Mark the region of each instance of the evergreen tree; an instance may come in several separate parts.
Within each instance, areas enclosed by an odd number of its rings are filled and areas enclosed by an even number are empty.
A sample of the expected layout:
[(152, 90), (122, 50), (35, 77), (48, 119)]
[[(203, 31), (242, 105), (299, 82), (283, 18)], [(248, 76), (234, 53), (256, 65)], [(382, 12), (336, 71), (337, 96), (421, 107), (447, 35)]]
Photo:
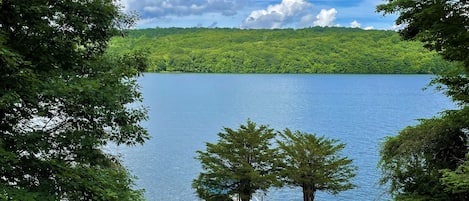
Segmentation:
[(280, 135), (282, 139), (277, 142), (283, 157), (283, 163), (280, 175), (285, 179), (285, 184), (291, 186), (303, 188), (303, 201), (314, 201), (316, 191), (325, 191), (334, 194), (356, 187), (349, 180), (355, 176), (356, 167), (351, 164), (352, 160), (340, 155), (340, 153), (346, 145), (342, 143), (338, 143), (338, 140), (330, 139), (323, 136), (319, 137), (313, 134), (304, 133), (299, 131), (293, 132), (287, 128)]
[(254, 122), (248, 120), (247, 125), (242, 125), (236, 130), (228, 128), (224, 128), (224, 132), (218, 133), (219, 139), (216, 144), (208, 143), (206, 151), (198, 151), (198, 159), (201, 163), (204, 171), (194, 180), (193, 185), (200, 197), (206, 200), (230, 200), (230, 197), (236, 196), (242, 201), (249, 201), (257, 190), (265, 191), (270, 187), (277, 183), (276, 165), (277, 161), (277, 150), (270, 147), (276, 133), (266, 125), (257, 126)]

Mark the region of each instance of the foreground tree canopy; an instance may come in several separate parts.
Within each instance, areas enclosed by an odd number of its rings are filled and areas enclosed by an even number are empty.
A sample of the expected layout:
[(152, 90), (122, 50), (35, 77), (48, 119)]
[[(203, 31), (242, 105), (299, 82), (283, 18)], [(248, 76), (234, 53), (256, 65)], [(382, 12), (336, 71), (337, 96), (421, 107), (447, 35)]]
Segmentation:
[(386, 4), (379, 5), (377, 10), (387, 14), (396, 12), (399, 16), (395, 23), (405, 25), (400, 34), (404, 39), (422, 41), (428, 49), (435, 51), (448, 60), (456, 62), (462, 67), (450, 73), (440, 75), (432, 84), (435, 84), (457, 103), (461, 107), (457, 110), (444, 111), (437, 117), (431, 119), (421, 120), (420, 124), (406, 128), (396, 136), (387, 138), (382, 147), (380, 165), (383, 171), (382, 183), (390, 186), (390, 192), (396, 200), (436, 200), (459, 201), (469, 200), (469, 167), (468, 163), (469, 107), (469, 92), (468, 88), (469, 82), (468, 76), (469, 70), (469, 1), (434, 1), (412, 0), (388, 0)]
[(150, 58), (151, 64), (148, 72), (191, 72), (214, 73), (384, 73), (436, 73), (448, 70), (454, 67), (450, 62), (445, 61), (436, 54), (425, 49), (420, 42), (402, 41), (394, 31), (372, 30), (333, 27), (329, 28), (314, 27), (302, 29), (258, 30), (190, 28), (161, 28), (137, 30), (130, 31), (128, 38), (113, 38), (110, 52), (125, 52), (131, 50), (145, 49), (151, 52)]
[(289, 186), (298, 187), (302, 187), (304, 201), (314, 201), (316, 191), (325, 191), (334, 194), (338, 194), (339, 192), (351, 189), (355, 187), (350, 181), (355, 175), (356, 166), (351, 165), (352, 160), (342, 156), (340, 152), (345, 148), (345, 144), (341, 143), (337, 140), (333, 139), (329, 139), (323, 136), (319, 137), (314, 134), (310, 134), (297, 131), (293, 132), (289, 129), (285, 129), (280, 135), (282, 139), (277, 141), (282, 154), (283, 162), (282, 168), (280, 174), (284, 179), (284, 183)]
[[(352, 160), (340, 155), (340, 151), (346, 146), (336, 140), (300, 132), (292, 132), (286, 128), (283, 133), (276, 132), (265, 125), (258, 126), (249, 119), (246, 125), (242, 125), (236, 131), (226, 127), (223, 132), (218, 134), (219, 138), (217, 144), (207, 143), (207, 151), (198, 151), (198, 158), (202, 165), (203, 171), (193, 183), (199, 197), (206, 200), (218, 201), (223, 200), (231, 200), (236, 197), (243, 201), (249, 201), (257, 190), (266, 191), (272, 186), (280, 187), (285, 185), (303, 188), (304, 201), (313, 201), (316, 191), (324, 191), (335, 194), (355, 187), (349, 180), (355, 176), (356, 167), (351, 165)], [(282, 137), (276, 140), (277, 146), (272, 145), (277, 133)]]
[(403, 38), (409, 40), (418, 40), (424, 43), (426, 47), (439, 53), (447, 60), (464, 62), (465, 66), (469, 67), (469, 35), (468, 31), (469, 23), (469, 15), (468, 17), (469, 3), (465, 0), (438, 0), (434, 1), (416, 0), (388, 0), (388, 4), (382, 4), (377, 7), (378, 11), (382, 12), (386, 14), (391, 13), (395, 13), (400, 14), (395, 24), (404, 26), (400, 33)]
[(276, 183), (277, 179), (276, 173), (277, 153), (276, 149), (271, 148), (271, 144), (275, 136), (274, 131), (265, 125), (257, 126), (253, 121), (248, 121), (246, 125), (242, 125), (236, 130), (228, 128), (224, 128), (224, 132), (218, 133), (219, 139), (216, 144), (206, 143), (207, 151), (198, 151), (199, 156), (197, 157), (201, 162), (204, 171), (199, 176), (193, 183), (193, 187), (197, 190), (198, 196), (206, 200), (230, 200), (230, 196), (238, 196), (241, 201), (249, 201), (257, 190), (261, 190), (265, 191)]
[(133, 189), (133, 179), (121, 164), (118, 157), (101, 150), (108, 142), (131, 145), (142, 143), (148, 138), (147, 131), (138, 124), (147, 117), (144, 108), (135, 107), (129, 108), (128, 104), (141, 100), (134, 77), (140, 75), (140, 70), (145, 68), (145, 58), (139, 54), (129, 54), (113, 57), (104, 54), (110, 38), (120, 34), (122, 29), (128, 29), (134, 20), (132, 16), (123, 15), (113, 0), (89, 1), (18, 1), (2, 0), (0, 4), (0, 180), (0, 200), (143, 200), (141, 191)]
[(387, 138), (383, 146), (381, 152), (381, 166), (383, 170), (382, 183), (390, 183), (390, 190), (397, 200), (467, 200), (467, 191), (447, 191), (445, 185), (441, 182), (443, 170), (455, 170), (465, 159), (465, 155), (467, 152), (467, 134), (465, 130), (469, 124), (469, 120), (467, 117), (467, 111), (463, 110), (461, 111), (449, 111), (441, 117), (432, 119), (422, 120), (420, 124), (415, 126), (409, 127), (403, 130), (396, 136)]

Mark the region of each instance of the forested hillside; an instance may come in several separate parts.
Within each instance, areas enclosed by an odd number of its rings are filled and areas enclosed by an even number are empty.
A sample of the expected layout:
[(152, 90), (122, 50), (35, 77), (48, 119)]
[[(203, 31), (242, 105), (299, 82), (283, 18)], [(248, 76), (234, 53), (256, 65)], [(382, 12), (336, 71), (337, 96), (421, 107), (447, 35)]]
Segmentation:
[(212, 29), (204, 28), (162, 28), (131, 30), (128, 37), (113, 38), (109, 52), (119, 54), (136, 50), (142, 50), (149, 51), (151, 64), (148, 72), (192, 72), (215, 73), (384, 73), (435, 73), (450, 69), (453, 64), (445, 61), (435, 54), (423, 48), (420, 42), (402, 41), (397, 33), (393, 31), (373, 30), (366, 30), (350, 28), (327, 28), (315, 27), (303, 29), (250, 30), (223, 28)]

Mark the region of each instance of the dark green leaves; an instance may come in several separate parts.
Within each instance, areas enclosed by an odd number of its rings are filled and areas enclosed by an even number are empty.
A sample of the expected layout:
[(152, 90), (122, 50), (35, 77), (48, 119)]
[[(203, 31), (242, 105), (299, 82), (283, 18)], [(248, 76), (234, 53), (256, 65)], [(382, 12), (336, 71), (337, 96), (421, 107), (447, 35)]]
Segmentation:
[(437, 200), (466, 200), (461, 198), (462, 194), (456, 193), (451, 193), (444, 191), (444, 187), (440, 180), (442, 176), (440, 171), (443, 169), (454, 170), (465, 158), (467, 151), (467, 139), (468, 137), (466, 132), (468, 123), (467, 116), (467, 109), (462, 110), (446, 112), (441, 118), (422, 120), (419, 125), (407, 128), (401, 131), (398, 136), (390, 137), (386, 140), (382, 147), (380, 165), (383, 171), (382, 183), (390, 183), (390, 191), (394, 196), (402, 198), (407, 197), (413, 197), (428, 196), (433, 197)]
[(102, 148), (108, 143), (132, 145), (143, 143), (149, 136), (146, 130), (139, 123), (146, 119), (146, 108), (137, 106), (142, 98), (137, 85), (136, 78), (147, 64), (145, 53), (129, 53), (124, 56), (104, 55), (109, 39), (119, 33), (117, 24), (132, 26), (134, 18), (122, 13), (112, 0), (87, 1), (60, 0), (56, 1), (16, 1), (2, 0), (0, 4), (0, 180), (0, 199), (11, 200), (140, 200), (143, 196), (141, 192), (133, 189), (133, 179), (115, 156), (103, 152)]
[[(441, 180), (443, 185), (445, 186), (447, 191), (454, 193), (464, 193), (468, 191), (469, 189), (469, 154), (467, 154), (466, 157), (466, 161), (458, 167), (453, 171), (446, 169), (442, 170), (443, 176)], [(469, 199), (469, 195), (466, 195), (465, 199)]]
[(405, 26), (400, 32), (404, 39), (411, 40), (419, 40), (425, 43), (425, 47), (439, 53), (446, 60), (460, 62), (456, 64), (464, 67), (450, 73), (444, 74), (433, 80), (431, 84), (436, 84), (438, 89), (442, 90), (462, 108), (458, 110), (442, 112), (442, 116), (420, 121), (418, 125), (405, 128), (396, 136), (387, 138), (382, 146), (380, 165), (383, 171), (382, 183), (390, 183), (390, 191), (396, 200), (467, 200), (469, 189), (464, 179), (468, 177), (464, 171), (467, 165), (467, 158), (463, 157), (468, 153), (467, 145), (468, 139), (468, 111), (469, 95), (467, 74), (469, 70), (469, 28), (468, 1), (452, 1), (440, 0), (436, 1), (414, 0), (389, 0), (386, 4), (378, 5), (377, 10), (385, 14), (394, 13), (400, 14), (396, 23)]
[(400, 32), (404, 39), (415, 39), (424, 42), (426, 47), (439, 53), (446, 59), (452, 61), (460, 61), (464, 63), (467, 71), (469, 68), (469, 48), (469, 17), (467, 11), (469, 3), (466, 1), (458, 1), (440, 0), (436, 1), (414, 0), (393, 0), (378, 6), (377, 11), (387, 14), (395, 13), (399, 14), (398, 18), (395, 22), (399, 25), (404, 25), (404, 27)]

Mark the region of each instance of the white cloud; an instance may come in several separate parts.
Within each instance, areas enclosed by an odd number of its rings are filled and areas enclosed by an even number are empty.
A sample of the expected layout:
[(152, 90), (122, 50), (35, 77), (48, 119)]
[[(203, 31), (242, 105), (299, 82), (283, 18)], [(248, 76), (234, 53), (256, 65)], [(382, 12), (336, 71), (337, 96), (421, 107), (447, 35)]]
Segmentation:
[(327, 26), (332, 26), (336, 17), (337, 13), (337, 10), (334, 8), (327, 10), (326, 9), (322, 9), (318, 15), (316, 17), (316, 21), (313, 22), (313, 25), (316, 26), (326, 27)]
[(351, 22), (350, 25), (351, 28), (361, 28), (361, 24), (355, 20)]
[[(192, 27), (201, 24), (205, 26), (210, 26), (214, 22), (218, 22), (217, 27), (266, 28), (300, 28), (312, 26), (338, 26), (339, 22), (342, 26), (350, 26), (350, 22), (354, 20), (360, 21), (361, 27), (372, 26), (379, 29), (396, 29), (391, 27), (393, 19), (398, 15), (387, 15), (385, 19), (379, 14), (375, 12), (376, 6), (380, 2), (377, 0), (366, 0), (352, 1), (340, 0), (328, 1), (306, 0), (214, 0), (119, 0), (125, 12), (134, 11), (140, 14), (141, 19), (137, 24), (138, 28), (157, 27)], [(340, 10), (340, 16), (336, 13)]]
[(372, 26), (367, 26), (369, 27), (365, 27), (364, 30), (371, 30), (375, 28)]
[(307, 21), (309, 13), (307, 12), (314, 6), (306, 0), (282, 0), (281, 4), (270, 5), (265, 9), (252, 11), (248, 17), (243, 21), (241, 27), (244, 28), (281, 28), (291, 23), (299, 20), (303, 20)]

